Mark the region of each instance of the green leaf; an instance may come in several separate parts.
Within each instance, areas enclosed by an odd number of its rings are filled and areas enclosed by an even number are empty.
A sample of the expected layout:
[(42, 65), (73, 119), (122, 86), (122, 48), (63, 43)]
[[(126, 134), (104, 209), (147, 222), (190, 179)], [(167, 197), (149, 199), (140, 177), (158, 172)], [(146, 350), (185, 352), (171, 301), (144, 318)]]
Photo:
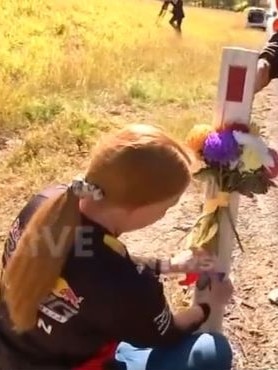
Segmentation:
[(266, 194), (268, 190), (269, 186), (269, 182), (268, 179), (259, 172), (255, 172), (257, 173), (249, 173), (243, 174), (242, 178), (238, 185), (238, 189), (237, 189), (241, 194), (246, 195), (246, 194), (250, 196), (250, 194)]
[(240, 174), (238, 170), (229, 171), (227, 170), (222, 174), (223, 190), (228, 192), (232, 192), (236, 190), (238, 185), (241, 180), (242, 175)]
[(208, 178), (212, 177), (216, 180), (218, 180), (219, 172), (219, 170), (215, 168), (207, 167), (206, 168), (202, 168), (197, 172), (194, 174), (194, 178), (200, 181), (204, 181), (208, 180)]
[(205, 245), (209, 243), (216, 235), (218, 231), (218, 227), (217, 210), (216, 212), (204, 215), (201, 215), (194, 226), (188, 237), (189, 237), (190, 246), (194, 248), (200, 248)]
[(261, 170), (259, 170), (253, 173), (251, 172), (241, 173), (236, 170), (228, 172), (223, 174), (223, 190), (230, 192), (237, 191), (241, 194), (250, 198), (251, 198), (256, 194), (266, 194), (270, 187), (276, 187), (276, 184), (268, 178), (266, 174)]
[(195, 246), (199, 248), (209, 243), (216, 235), (219, 229), (218, 223), (216, 222), (214, 222), (208, 229), (204, 230), (204, 232), (203, 233), (199, 235), (199, 238)]

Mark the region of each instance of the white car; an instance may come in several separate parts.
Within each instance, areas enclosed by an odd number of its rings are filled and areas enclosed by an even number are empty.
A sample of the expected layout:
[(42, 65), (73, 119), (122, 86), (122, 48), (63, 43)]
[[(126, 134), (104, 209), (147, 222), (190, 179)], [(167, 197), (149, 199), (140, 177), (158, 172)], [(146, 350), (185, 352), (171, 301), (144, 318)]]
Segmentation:
[(272, 10), (267, 10), (263, 8), (257, 7), (250, 7), (247, 13), (247, 20), (246, 27), (251, 28), (259, 28), (265, 31), (267, 29), (268, 25), (269, 18), (275, 17), (277, 14), (277, 12)]
[(269, 16), (267, 24), (267, 31), (269, 36), (271, 36), (274, 32), (278, 32), (278, 22), (277, 11), (273, 11), (271, 15)]

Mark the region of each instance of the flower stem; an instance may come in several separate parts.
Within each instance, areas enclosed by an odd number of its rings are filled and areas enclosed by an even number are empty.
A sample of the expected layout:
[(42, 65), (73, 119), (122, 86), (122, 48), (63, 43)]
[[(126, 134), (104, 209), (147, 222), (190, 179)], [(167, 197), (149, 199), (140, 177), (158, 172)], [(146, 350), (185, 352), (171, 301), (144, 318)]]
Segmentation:
[(235, 236), (240, 249), (241, 249), (242, 252), (244, 252), (244, 249), (240, 239), (239, 235), (237, 231), (231, 214), (230, 209), (228, 206), (225, 210), (226, 210), (229, 222), (230, 222), (233, 232)]
[(221, 164), (219, 172), (219, 186), (221, 192), (223, 189), (223, 167)]

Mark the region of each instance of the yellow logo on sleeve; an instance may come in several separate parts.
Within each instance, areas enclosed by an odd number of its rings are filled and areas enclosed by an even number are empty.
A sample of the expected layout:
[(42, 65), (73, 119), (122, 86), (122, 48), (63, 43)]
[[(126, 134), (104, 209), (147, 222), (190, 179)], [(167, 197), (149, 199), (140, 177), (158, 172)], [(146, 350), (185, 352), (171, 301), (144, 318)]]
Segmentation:
[(116, 238), (108, 234), (105, 234), (103, 240), (104, 244), (111, 248), (113, 250), (117, 253), (124, 257), (128, 254), (127, 253), (126, 248), (122, 242), (121, 242)]

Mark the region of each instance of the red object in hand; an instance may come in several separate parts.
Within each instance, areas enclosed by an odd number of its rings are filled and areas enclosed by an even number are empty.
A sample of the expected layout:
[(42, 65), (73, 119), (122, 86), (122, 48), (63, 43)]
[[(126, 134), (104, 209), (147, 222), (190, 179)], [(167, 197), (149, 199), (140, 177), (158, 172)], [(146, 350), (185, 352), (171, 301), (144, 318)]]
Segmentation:
[(185, 286), (184, 285), (188, 286), (192, 285), (197, 282), (199, 278), (199, 274), (197, 273), (190, 273), (186, 274), (186, 275), (185, 279), (179, 282), (179, 285)]
[(268, 177), (269, 178), (271, 179), (277, 177), (278, 173), (278, 154), (274, 149), (270, 148), (269, 149), (269, 153), (272, 157), (274, 161), (274, 165), (273, 167), (269, 167), (265, 168), (266, 173)]
[(74, 368), (73, 370), (102, 370), (104, 369), (104, 365), (106, 362), (115, 358), (115, 354), (118, 343), (114, 342), (112, 342), (101, 348), (101, 349), (98, 354), (93, 357), (83, 364), (79, 366)]

